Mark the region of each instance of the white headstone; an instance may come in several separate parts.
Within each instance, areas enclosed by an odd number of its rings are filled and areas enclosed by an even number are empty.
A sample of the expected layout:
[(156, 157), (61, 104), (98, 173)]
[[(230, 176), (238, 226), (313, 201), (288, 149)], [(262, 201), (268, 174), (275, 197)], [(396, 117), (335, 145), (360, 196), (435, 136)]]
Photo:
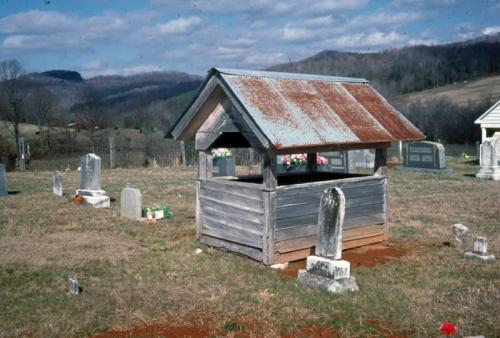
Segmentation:
[(53, 194), (56, 196), (63, 196), (62, 180), (62, 176), (60, 172), (58, 171), (54, 171), (53, 174)]
[(467, 235), (469, 231), (469, 229), (465, 226), (461, 224), (454, 224), (452, 227), (452, 231), (458, 243), (462, 246), (464, 246), (466, 244), (467, 240)]
[(489, 180), (500, 180), (500, 167), (498, 166), (497, 151), (497, 144), (500, 144), (500, 140), (496, 136), (491, 138), (486, 138), (480, 146), (480, 169), (476, 176), (477, 178)]
[(4, 196), (8, 196), (8, 183), (6, 173), (5, 165), (0, 163), (0, 197)]
[(90, 153), (83, 156), (80, 160), (80, 165), (81, 169), (80, 174), (80, 189), (91, 190), (101, 190), (101, 158), (93, 153)]
[(121, 193), (121, 216), (124, 217), (136, 219), (140, 219), (142, 215), (142, 195), (139, 189), (129, 187), (125, 187)]
[(465, 257), (469, 258), (478, 259), (482, 261), (493, 261), (495, 260), (495, 256), (491, 254), (488, 254), (487, 246), (487, 238), (482, 236), (476, 236), (474, 244), (474, 247), (472, 252), (467, 252), (465, 253)]

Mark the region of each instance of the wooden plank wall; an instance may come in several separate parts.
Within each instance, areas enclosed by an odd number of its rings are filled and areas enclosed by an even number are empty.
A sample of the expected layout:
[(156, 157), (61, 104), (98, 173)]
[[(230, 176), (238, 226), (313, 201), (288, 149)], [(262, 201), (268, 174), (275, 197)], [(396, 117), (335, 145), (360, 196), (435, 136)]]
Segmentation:
[(234, 252), (262, 261), (264, 225), (264, 207), (262, 186), (248, 183), (229, 181), (225, 181), (221, 179), (199, 180), (199, 214), (201, 221), (201, 230), (200, 242)]
[[(296, 250), (300, 250), (304, 252), (297, 252), (294, 257), (288, 257), (274, 258), (274, 263), (306, 257), (311, 246), (315, 245), (316, 241), (317, 223), (320, 198), (321, 193), (328, 187), (339, 186), (343, 191), (346, 198), (346, 211), (344, 229), (344, 248), (353, 247), (353, 243), (346, 243), (354, 240), (361, 241), (365, 244), (383, 240), (386, 236), (383, 225), (386, 221), (387, 186), (385, 177), (370, 177), (326, 182), (318, 184), (279, 187), (276, 193), (275, 232), (274, 231), (275, 251), (282, 254)], [(368, 240), (362, 240), (365, 236)]]

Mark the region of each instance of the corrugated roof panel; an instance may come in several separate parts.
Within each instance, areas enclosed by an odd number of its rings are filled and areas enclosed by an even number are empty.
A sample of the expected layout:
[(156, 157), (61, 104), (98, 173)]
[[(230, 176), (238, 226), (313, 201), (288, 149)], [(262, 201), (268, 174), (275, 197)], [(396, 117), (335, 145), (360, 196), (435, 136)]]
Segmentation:
[(374, 139), (381, 141), (387, 140), (388, 141), (392, 140), (392, 137), (378, 121), (374, 117), (367, 113), (364, 109), (341, 84), (326, 84), (321, 82), (317, 82), (313, 84), (321, 98), (328, 104), (332, 111), (340, 117), (350, 128), (356, 135), (361, 142), (373, 142)]
[(356, 84), (347, 83), (342, 84), (356, 100), (358, 102), (383, 126), (392, 137), (392, 140), (416, 140), (423, 139), (425, 136), (405, 118), (397, 111), (377, 92), (373, 88), (367, 84)]
[[(419, 140), (426, 137), (398, 112), (363, 79), (284, 73), (220, 69), (211, 69), (205, 83), (206, 84), (216, 77), (219, 84), (232, 99), (236, 99), (242, 107), (241, 113), (253, 121), (254, 132), (262, 135), (278, 150), (283, 149), (337, 145), (350, 145), (376, 143), (403, 140)], [(175, 135), (180, 135), (201, 112), (192, 109), (194, 102), (175, 128)], [(216, 90), (203, 85), (195, 103), (206, 98), (210, 91)], [(194, 134), (195, 130), (189, 131)]]
[(321, 97), (310, 82), (302, 80), (264, 78), (222, 74), (223, 79), (228, 83), (234, 93), (257, 124), (274, 145), (278, 149), (300, 146), (311, 146), (335, 143), (359, 143), (360, 141), (348, 126), (335, 114)]

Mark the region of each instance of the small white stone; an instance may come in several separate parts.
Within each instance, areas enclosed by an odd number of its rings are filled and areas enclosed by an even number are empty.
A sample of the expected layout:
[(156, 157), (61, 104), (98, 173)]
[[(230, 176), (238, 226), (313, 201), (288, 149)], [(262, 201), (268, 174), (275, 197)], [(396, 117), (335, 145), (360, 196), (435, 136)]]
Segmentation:
[(283, 263), (282, 263), (271, 265), (270, 267), (274, 269), (284, 270), (285, 269), (289, 266), (289, 263), (287, 262)]
[(309, 273), (311, 273), (334, 279), (342, 279), (350, 277), (350, 262), (343, 260), (335, 260), (313, 255), (314, 256), (307, 257), (307, 263), (306, 268)]
[(203, 252), (202, 249), (198, 248), (195, 250), (195, 254), (201, 254)]

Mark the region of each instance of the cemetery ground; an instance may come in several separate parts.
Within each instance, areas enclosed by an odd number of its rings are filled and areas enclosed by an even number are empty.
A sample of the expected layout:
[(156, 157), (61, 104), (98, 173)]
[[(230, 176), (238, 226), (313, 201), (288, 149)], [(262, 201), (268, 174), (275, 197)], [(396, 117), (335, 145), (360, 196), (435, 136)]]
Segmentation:
[[(327, 337), (338, 336), (437, 337), (442, 323), (449, 321), (455, 324), (462, 335), (497, 336), (500, 331), (500, 262), (486, 263), (464, 258), (463, 250), (456, 247), (451, 235), (451, 224), (461, 223), (469, 227), (473, 235), (487, 235), (492, 253), (499, 257), (500, 242), (499, 211), (500, 182), (480, 181), (473, 178), (479, 166), (448, 161), (454, 172), (452, 176), (390, 171), (390, 241), (383, 244), (399, 254), (366, 264), (354, 264), (351, 273), (357, 280), (361, 292), (347, 295), (336, 295), (299, 285), (294, 278), (246, 258), (209, 248), (195, 242), (195, 168), (116, 169), (102, 171), (102, 187), (113, 200), (109, 209), (95, 209), (88, 205), (76, 206), (70, 201), (79, 181), (79, 171), (62, 171), (65, 197), (52, 197), (52, 172), (8, 173), (10, 196), (0, 201), (0, 336), (66, 337), (98, 335), (113, 330), (125, 330), (139, 326), (144, 328), (123, 332), (121, 336), (146, 336), (152, 329), (166, 336), (274, 336)], [(126, 183), (131, 183), (142, 190), (144, 206), (167, 203), (173, 207), (174, 219), (145, 223), (120, 217), (119, 195)], [(73, 276), (79, 280), (83, 293), (68, 297), (68, 278)]]

